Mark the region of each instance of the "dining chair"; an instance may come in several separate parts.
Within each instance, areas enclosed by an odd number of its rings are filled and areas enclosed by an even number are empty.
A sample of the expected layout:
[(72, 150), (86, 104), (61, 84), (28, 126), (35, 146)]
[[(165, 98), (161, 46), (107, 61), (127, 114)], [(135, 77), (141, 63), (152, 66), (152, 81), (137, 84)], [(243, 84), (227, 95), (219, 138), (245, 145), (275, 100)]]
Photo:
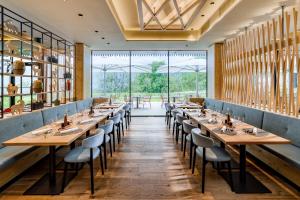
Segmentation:
[(178, 113), (182, 113), (183, 112), (179, 109), (174, 109), (170, 112), (172, 113), (173, 121), (173, 126), (172, 135), (174, 135), (176, 127), (176, 116)]
[(184, 139), (183, 156), (184, 158), (185, 156), (186, 148), (186, 144), (188, 140), (190, 142), (190, 146), (189, 161), (189, 167), (191, 170), (192, 165), (193, 147), (194, 147), (193, 142), (192, 135), (191, 137), (192, 131), (192, 129), (197, 128), (198, 128), (198, 125), (194, 124), (193, 124), (191, 120), (184, 120), (182, 124), (183, 124), (182, 139)]
[(102, 172), (103, 175), (104, 173), (103, 162), (102, 160), (101, 145), (104, 141), (104, 131), (101, 129), (97, 129), (96, 134), (87, 138), (82, 141), (82, 145), (73, 149), (69, 152), (67, 154), (64, 158), (64, 174), (63, 176), (61, 192), (63, 193), (64, 191), (67, 173), (69, 164), (76, 164), (76, 171), (77, 173), (79, 163), (87, 163), (89, 164), (90, 172), (90, 181), (91, 193), (94, 194), (94, 181), (93, 166), (93, 162), (99, 155), (100, 159), (100, 163)]
[(124, 105), (123, 108), (125, 111), (125, 117), (124, 115), (125, 121), (125, 125), (126, 129), (127, 129), (130, 123), (131, 119), (131, 105), (132, 104), (128, 103)]
[(120, 142), (120, 121), (121, 117), (120, 113), (116, 113), (114, 116), (109, 118), (109, 119), (113, 121), (114, 124), (113, 129), (111, 133), (111, 134), (113, 138), (113, 149), (115, 153), (115, 131), (117, 134), (117, 139), (119, 144)]
[(193, 129), (192, 130), (192, 135), (193, 143), (195, 144), (196, 148), (194, 148), (193, 164), (192, 169), (192, 173), (194, 173), (195, 164), (196, 160), (196, 156), (202, 157), (202, 184), (201, 189), (203, 194), (204, 193), (205, 187), (205, 167), (208, 162), (216, 162), (218, 167), (218, 173), (219, 171), (219, 164), (222, 163), (226, 163), (228, 167), (228, 171), (231, 190), (233, 190), (233, 184), (231, 166), (231, 159), (230, 155), (225, 149), (220, 147), (216, 145), (214, 145), (214, 142), (212, 138), (205, 136), (201, 134), (201, 130), (199, 128), (195, 128)]
[(118, 113), (120, 113), (120, 129), (123, 129), (121, 130), (123, 135), (124, 137), (124, 125), (125, 115), (126, 111), (123, 109), (119, 110)]
[(183, 130), (183, 121), (188, 119), (181, 113), (177, 113), (176, 116), (175, 132), (176, 143), (178, 143), (178, 141), (180, 134), (180, 129), (181, 131), (181, 137), (182, 135), (181, 140), (182, 138), (181, 147), (181, 152), (183, 149), (183, 132), (182, 134)]
[(105, 169), (107, 169), (107, 163), (106, 144), (109, 143), (110, 151), (110, 155), (112, 158), (112, 141), (110, 137), (110, 133), (112, 132), (114, 124), (112, 120), (107, 120), (105, 123), (105, 124), (99, 126), (98, 128), (102, 129), (104, 132), (105, 136), (105, 140), (102, 145), (104, 152), (104, 161)]
[(165, 104), (166, 110), (166, 118), (167, 124), (170, 130), (171, 123), (172, 113), (171, 112), (174, 107), (173, 108), (172, 104), (168, 103)]
[(163, 107), (166, 102), (166, 98), (162, 95), (160, 96), (161, 100), (161, 106), (163, 109)]
[(143, 109), (146, 103), (149, 103), (151, 109), (151, 96), (144, 96), (143, 99)]

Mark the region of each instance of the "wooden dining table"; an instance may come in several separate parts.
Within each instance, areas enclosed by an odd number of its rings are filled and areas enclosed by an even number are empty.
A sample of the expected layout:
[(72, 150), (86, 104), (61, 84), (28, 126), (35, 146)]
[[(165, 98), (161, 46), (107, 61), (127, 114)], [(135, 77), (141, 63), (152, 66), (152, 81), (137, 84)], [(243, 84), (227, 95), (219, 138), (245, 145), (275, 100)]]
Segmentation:
[(203, 107), (198, 104), (189, 102), (190, 103), (176, 103), (172, 104), (176, 107), (174, 108), (189, 109), (201, 109), (199, 108)]
[[(233, 172), (234, 191), (237, 193), (268, 193), (271, 191), (262, 184), (262, 183), (251, 174), (246, 171), (246, 145), (278, 144), (277, 145), (283, 144), (287, 144), (291, 143), (289, 140), (258, 128), (256, 134), (250, 133), (255, 127), (251, 125), (241, 121), (233, 119), (233, 131), (226, 132), (224, 133), (221, 129), (224, 125), (225, 115), (211, 110), (206, 110), (206, 116), (200, 115), (200, 109), (194, 109), (184, 110), (183, 108), (184, 113), (190, 118), (199, 124), (202, 129), (206, 130), (207, 134), (221, 142), (221, 146), (225, 149), (225, 145), (230, 145), (234, 146), (239, 147), (239, 169), (238, 173)], [(224, 179), (230, 184), (228, 173), (224, 171), (220, 173)], [(214, 119), (218, 122), (214, 123), (208, 119)]]
[[(86, 134), (88, 135), (90, 130), (94, 129), (99, 123), (106, 119), (109, 115), (118, 110), (103, 110), (99, 111), (95, 110), (94, 116), (88, 115), (88, 110), (81, 113), (78, 113), (68, 117), (68, 121), (70, 121), (70, 125), (63, 130), (74, 128), (78, 128), (75, 131), (67, 133), (62, 133), (62, 130), (60, 129), (62, 121), (58, 122), (54, 122), (48, 125), (42, 127), (36, 130), (32, 131), (11, 139), (4, 142), (3, 141), (3, 145), (8, 146), (24, 146), (49, 147), (49, 172), (40, 179), (33, 185), (27, 190), (26, 190), (24, 194), (31, 195), (55, 195), (60, 194), (61, 186), (61, 178), (57, 178), (58, 174), (62, 178), (62, 172), (56, 170), (56, 153), (57, 147), (62, 146), (69, 146), (74, 149), (75, 145), (75, 141), (82, 136)], [(51, 129), (50, 133), (44, 134), (32, 134), (35, 132), (44, 129)], [(71, 176), (68, 179), (69, 182), (74, 176), (74, 173), (67, 173)], [(87, 121), (81, 124), (85, 120)]]

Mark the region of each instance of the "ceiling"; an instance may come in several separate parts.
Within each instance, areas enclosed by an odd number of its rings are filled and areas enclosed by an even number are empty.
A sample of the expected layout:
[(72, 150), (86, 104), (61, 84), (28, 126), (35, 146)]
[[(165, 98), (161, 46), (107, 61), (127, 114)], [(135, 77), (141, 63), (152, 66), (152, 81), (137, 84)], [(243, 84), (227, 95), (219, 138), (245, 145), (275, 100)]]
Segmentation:
[[(160, 50), (173, 49), (192, 50), (207, 49), (212, 43), (221, 41), (236, 34), (247, 26), (252, 26), (256, 22), (261, 22), (267, 20), (272, 16), (279, 12), (280, 4), (283, 0), (228, 0), (234, 2), (232, 6), (223, 13), (218, 13), (217, 19), (202, 34), (199, 40), (195, 41), (128, 41), (123, 35), (118, 24), (110, 10), (105, 0), (51, 0), (46, 1), (36, 0), (0, 0), (0, 4), (24, 16), (69, 40), (75, 42), (82, 42), (93, 49), (106, 50), (110, 49), (117, 50), (143, 49)], [(297, 5), (300, 11), (300, 0), (287, 0), (287, 5)], [(77, 16), (82, 13), (82, 17)], [(121, 2), (122, 0), (116, 0)]]

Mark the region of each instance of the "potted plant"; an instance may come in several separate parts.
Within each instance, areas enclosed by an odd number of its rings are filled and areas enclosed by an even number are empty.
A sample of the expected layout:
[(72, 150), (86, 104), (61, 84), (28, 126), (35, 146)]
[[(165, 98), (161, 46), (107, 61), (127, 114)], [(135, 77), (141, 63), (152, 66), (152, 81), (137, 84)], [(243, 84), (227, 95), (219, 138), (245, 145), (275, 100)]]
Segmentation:
[(24, 74), (25, 70), (25, 63), (21, 60), (16, 60), (13, 64), (13, 69), (12, 71), (14, 75), (22, 76)]
[(59, 106), (60, 104), (60, 100), (58, 99), (54, 100), (53, 102), (55, 106)]

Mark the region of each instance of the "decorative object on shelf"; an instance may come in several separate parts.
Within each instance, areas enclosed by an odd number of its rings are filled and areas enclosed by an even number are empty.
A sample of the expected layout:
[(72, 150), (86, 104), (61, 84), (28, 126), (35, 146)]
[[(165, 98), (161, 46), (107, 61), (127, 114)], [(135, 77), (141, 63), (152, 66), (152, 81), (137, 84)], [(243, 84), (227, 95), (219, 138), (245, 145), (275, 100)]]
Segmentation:
[(16, 75), (20, 76), (24, 74), (25, 70), (25, 63), (21, 60), (16, 60), (15, 62), (14, 60), (13, 66), (13, 70), (12, 70), (14, 75)]
[(11, 83), (9, 83), (7, 87), (7, 91), (9, 96), (13, 96), (17, 94), (18, 92), (18, 86), (14, 85)]
[(42, 38), (38, 37), (34, 37), (34, 41), (38, 43), (42, 43)]
[(50, 56), (47, 58), (48, 62), (57, 63), (58, 63), (58, 58), (57, 58), (53, 56)]
[(9, 40), (5, 42), (5, 46), (8, 50), (8, 53), (14, 54), (12, 53), (16, 52), (17, 48), (17, 46), (12, 42), (14, 41)]
[(32, 67), (33, 75), (36, 76), (40, 76), (41, 72), (41, 70), (39, 66), (37, 65), (33, 65)]
[(56, 106), (60, 105), (60, 101), (61, 100), (57, 99), (53, 101), (54, 105)]
[(68, 80), (66, 82), (66, 90), (69, 91), (71, 90), (71, 82), (72, 81)]
[(17, 27), (16, 27), (11, 19), (9, 19), (3, 22), (4, 31), (8, 32), (12, 34), (17, 35), (19, 34), (19, 31)]
[(51, 91), (53, 92), (57, 91), (57, 79), (55, 78), (52, 79), (52, 83), (53, 84), (49, 85), (49, 90), (53, 90)]
[(37, 102), (33, 102), (32, 105), (32, 110), (36, 110), (44, 108), (44, 102), (42, 101), (35, 101)]
[(10, 110), (11, 108), (11, 114), (13, 115), (18, 114), (22, 114), (22, 113), (24, 109), (25, 103), (24, 101), (20, 99), (20, 100), (17, 101), (17, 104), (16, 104), (12, 106), (11, 106)]
[(33, 56), (34, 58), (40, 60), (38, 59), (42, 59), (43, 53), (42, 48), (39, 47), (38, 49), (34, 49), (33, 52)]
[(33, 84), (32, 88), (35, 93), (41, 93), (43, 90), (43, 82), (40, 80), (35, 80), (33, 83)]
[(71, 79), (72, 78), (72, 74), (70, 72), (66, 72), (65, 74), (64, 72), (64, 78), (67, 79)]

